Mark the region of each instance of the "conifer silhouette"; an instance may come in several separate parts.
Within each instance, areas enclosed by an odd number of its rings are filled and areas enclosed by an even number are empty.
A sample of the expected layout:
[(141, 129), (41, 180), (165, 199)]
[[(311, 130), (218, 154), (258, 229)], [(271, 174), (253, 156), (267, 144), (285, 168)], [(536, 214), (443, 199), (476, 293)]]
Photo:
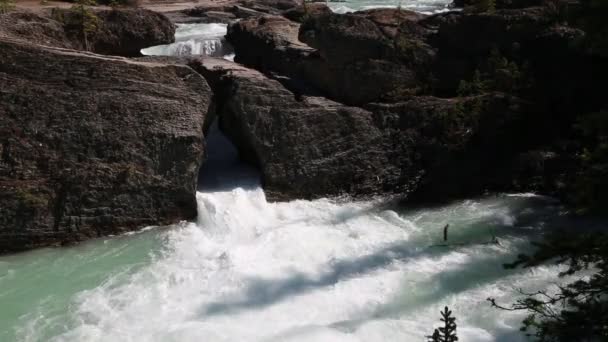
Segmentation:
[(459, 340), (456, 334), (456, 330), (457, 326), (455, 322), (456, 318), (451, 316), (453, 312), (446, 306), (441, 313), (441, 321), (444, 322), (444, 326), (436, 329), (433, 334), (427, 337), (429, 342), (455, 342)]

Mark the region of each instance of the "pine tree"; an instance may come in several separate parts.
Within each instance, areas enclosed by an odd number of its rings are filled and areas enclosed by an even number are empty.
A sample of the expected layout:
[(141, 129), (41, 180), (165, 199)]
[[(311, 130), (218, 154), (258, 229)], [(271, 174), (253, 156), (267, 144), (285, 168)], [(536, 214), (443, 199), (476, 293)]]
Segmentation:
[(573, 236), (564, 232), (547, 236), (545, 241), (535, 244), (538, 248), (533, 255), (520, 255), (516, 261), (505, 266), (510, 269), (518, 266), (531, 267), (548, 262), (557, 262), (568, 267), (560, 273), (559, 277), (580, 275), (574, 281), (564, 284), (559, 284), (556, 292), (550, 292), (544, 289), (534, 292), (519, 291), (523, 297), (517, 300), (514, 304), (503, 306), (493, 298), (488, 299), (495, 308), (511, 311), (527, 311), (527, 317), (523, 320), (521, 330), (540, 342), (603, 341), (608, 341), (608, 234), (590, 233)]
[(441, 313), (442, 319), (440, 320), (444, 323), (444, 327), (437, 328), (431, 336), (427, 336), (429, 342), (455, 342), (459, 340), (456, 334), (457, 325), (455, 324), (456, 318), (451, 316), (453, 312), (446, 306)]
[(74, 5), (72, 6), (71, 11), (76, 15), (77, 23), (81, 35), (85, 46), (85, 50), (90, 50), (89, 37), (97, 31), (99, 23), (99, 18), (93, 12), (89, 7), (96, 5), (96, 0), (76, 0)]

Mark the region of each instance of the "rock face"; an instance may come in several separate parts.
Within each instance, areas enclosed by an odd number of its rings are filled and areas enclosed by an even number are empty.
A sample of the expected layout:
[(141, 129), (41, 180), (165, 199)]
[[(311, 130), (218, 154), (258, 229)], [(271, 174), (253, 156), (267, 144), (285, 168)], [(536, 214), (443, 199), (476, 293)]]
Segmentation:
[(296, 75), (300, 69), (311, 63), (317, 62), (314, 49), (299, 41), (297, 37), (300, 25), (280, 16), (264, 16), (254, 19), (242, 20), (229, 26), (226, 37), (229, 42), (235, 46), (235, 61), (263, 71), (277, 71), (286, 75)]
[[(379, 129), (374, 126), (371, 113), (363, 109), (345, 106), (323, 98), (307, 97), (297, 98), (278, 81), (269, 78), (258, 72), (224, 60), (204, 58), (191, 62), (192, 67), (205, 75), (212, 85), (218, 97), (218, 109), (220, 128), (236, 144), (242, 158), (258, 166), (262, 172), (264, 187), (269, 198), (274, 199), (312, 198), (345, 193), (356, 194), (373, 194), (384, 186), (379, 177), (391, 172), (399, 175), (399, 170), (391, 167), (384, 150), (382, 135)], [(387, 177), (383, 180), (386, 185), (391, 182)]]
[[(372, 117), (373, 129), (378, 138), (367, 146), (378, 153), (370, 158), (378, 185), (365, 186), (359, 192), (379, 193), (391, 189), (410, 193), (412, 200), (434, 200), (474, 195), (487, 191), (538, 190), (541, 183), (550, 184), (545, 180), (526, 181), (525, 175), (542, 159), (556, 166), (543, 171), (546, 175), (559, 174), (561, 179), (569, 178), (558, 167), (573, 169), (571, 160), (557, 156), (543, 145), (553, 141), (574, 124), (574, 112), (596, 110), (603, 104), (594, 75), (606, 73), (605, 64), (586, 52), (585, 33), (577, 28), (560, 25), (542, 8), (496, 10), (491, 13), (454, 12), (428, 16), (406, 11), (374, 10), (345, 14), (321, 14), (308, 16), (301, 25), (281, 17), (272, 16), (243, 20), (230, 26), (227, 38), (235, 47), (236, 61), (281, 79), (284, 86), (297, 97), (324, 95), (334, 101), (361, 107)], [(233, 101), (246, 97), (241, 92), (241, 80), (225, 76), (238, 85)], [(242, 112), (235, 117), (245, 117), (244, 122), (258, 122), (251, 117), (260, 113)], [(247, 130), (264, 136), (263, 141), (272, 141), (267, 132), (259, 133), (258, 128), (247, 126)], [(289, 156), (306, 159), (300, 150), (292, 150)], [(358, 160), (349, 160), (353, 169), (366, 164)], [(301, 124), (308, 131), (320, 129), (309, 123)], [(300, 108), (307, 100), (301, 100), (289, 108)], [(341, 191), (351, 193), (358, 192), (344, 187)], [(349, 133), (358, 135), (356, 126)], [(326, 161), (335, 156), (323, 155)], [(290, 182), (299, 184), (296, 176)], [(385, 163), (382, 168), (373, 163)], [(328, 167), (323, 172), (332, 173)]]
[[(147, 47), (171, 43), (174, 41), (175, 27), (163, 14), (141, 9), (121, 9), (119, 10), (102, 10), (94, 12), (98, 20), (97, 30), (88, 34), (89, 51), (101, 54), (132, 57), (141, 56), (140, 50)], [(80, 23), (78, 15), (68, 9), (54, 9), (48, 16), (25, 11), (13, 11), (0, 15), (0, 36), (9, 37), (26, 41), (33, 44), (73, 49), (86, 50), (80, 27)]]
[[(298, 79), (302, 79), (333, 99), (351, 105), (357, 105), (380, 100), (392, 91), (399, 90), (406, 92), (415, 93), (418, 86), (428, 77), (429, 67), (434, 57), (434, 51), (417, 36), (425, 34), (424, 29), (410, 31), (404, 23), (402, 33), (399, 28), (399, 22), (415, 23), (425, 16), (406, 11), (400, 12), (381, 10), (374, 10), (355, 14), (337, 15), (331, 14), (311, 15), (301, 26), (282, 17), (265, 17), (240, 21), (229, 27), (227, 38), (235, 48), (236, 56), (235, 61), (261, 70), (274, 71)], [(419, 48), (404, 61), (401, 56), (403, 50), (410, 49), (412, 45)]]
[[(99, 26), (88, 38), (90, 51), (101, 54), (131, 57), (141, 56), (140, 50), (151, 46), (167, 44), (174, 42), (175, 27), (164, 14), (142, 9), (123, 9), (119, 10), (106, 10), (96, 11), (95, 15), (99, 18)], [(80, 26), (78, 16), (70, 11), (61, 11), (57, 10), (55, 15), (62, 18), (66, 31), (72, 40), (78, 43), (81, 48), (86, 48), (83, 44), (84, 40), (79, 29)]]
[[(236, 61), (265, 72), (277, 72), (309, 84), (334, 100), (352, 105), (363, 105), (370, 102), (392, 102), (411, 95), (437, 95), (443, 97), (456, 96), (461, 81), (471, 79), (475, 71), (483, 67), (492, 52), (497, 51), (509, 60), (532, 67), (530, 71), (543, 73), (539, 80), (551, 79), (548, 72), (554, 72), (554, 77), (564, 73), (555, 71), (566, 64), (571, 65), (567, 78), (576, 77), (582, 85), (592, 84), (588, 67), (594, 61), (583, 61), (585, 54), (581, 48), (585, 33), (578, 29), (555, 25), (543, 8), (528, 8), (519, 10), (501, 10), (490, 13), (464, 13), (456, 12), (427, 16), (408, 11), (372, 10), (346, 14), (329, 14), (311, 15), (301, 25), (281, 17), (266, 17), (244, 20), (230, 26), (227, 37), (236, 50)], [(577, 89), (568, 87), (568, 91), (559, 91), (559, 97)], [(547, 86), (553, 86), (562, 82), (548, 82)], [(552, 49), (558, 49), (557, 56)]]
[[(528, 116), (523, 114), (523, 101), (500, 93), (457, 99), (442, 99), (434, 97), (412, 97), (407, 101), (395, 103), (372, 103), (362, 108), (346, 106), (321, 97), (293, 94), (290, 79), (282, 78), (272, 79), (258, 72), (224, 60), (206, 58), (193, 60), (188, 63), (207, 78), (215, 91), (220, 127), (236, 145), (243, 159), (257, 165), (262, 172), (264, 188), (271, 199), (313, 198), (346, 194), (357, 196), (366, 196), (378, 194), (414, 192), (423, 186), (430, 191), (437, 184), (465, 179), (473, 173), (485, 178), (495, 164), (479, 169), (480, 165), (470, 160), (481, 161), (488, 157), (497, 160), (510, 157), (516, 145), (509, 141), (509, 136)], [(462, 160), (468, 160), (459, 175), (448, 174), (453, 178), (446, 177), (444, 171)], [(456, 186), (437, 195), (461, 193), (462, 188)]]
[[(225, 1), (223, 5), (211, 4), (207, 4), (186, 9), (178, 12), (167, 13), (175, 22), (184, 23), (188, 22), (209, 23), (217, 22), (226, 23), (232, 23), (240, 19), (246, 19), (259, 17), (267, 15), (280, 15), (291, 11), (299, 6), (301, 2), (297, 0), (238, 0), (234, 1)], [(312, 6), (317, 8), (316, 4)]]
[(303, 6), (298, 6), (287, 10), (282, 13), (283, 16), (293, 21), (300, 22), (304, 21), (310, 17), (316, 17), (322, 15), (327, 15), (332, 13), (331, 9), (327, 5), (323, 3), (308, 3)]
[(95, 35), (92, 46), (92, 51), (96, 53), (131, 57), (136, 56), (141, 56), (140, 50), (147, 47), (173, 43), (175, 34), (175, 26), (162, 14), (148, 10), (140, 9), (133, 9), (131, 10), (119, 10), (102, 11), (97, 14), (102, 23), (98, 31)]
[(0, 252), (14, 251), (41, 246), (68, 243), (92, 237), (118, 233), (148, 225), (161, 225), (194, 218), (197, 213), (195, 194), (198, 170), (202, 161), (204, 149), (202, 134), (204, 118), (210, 103), (211, 93), (204, 79), (188, 67), (134, 61), (56, 48), (42, 47), (11, 39), (0, 38), (0, 161)]

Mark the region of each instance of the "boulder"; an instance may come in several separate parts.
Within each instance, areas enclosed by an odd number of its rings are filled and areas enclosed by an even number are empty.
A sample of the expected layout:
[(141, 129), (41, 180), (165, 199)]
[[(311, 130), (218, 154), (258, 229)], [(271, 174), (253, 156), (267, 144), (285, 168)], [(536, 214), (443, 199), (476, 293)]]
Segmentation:
[(240, 152), (240, 157), (261, 169), (263, 185), (270, 200), (286, 200), (300, 198), (315, 198), (342, 194), (369, 195), (390, 190), (400, 172), (387, 157), (381, 131), (374, 125), (371, 112), (359, 108), (350, 107), (319, 97), (296, 96), (275, 79), (268, 78), (259, 72), (221, 59), (204, 58), (191, 61), (191, 66), (203, 74), (208, 79), (216, 94), (220, 128), (233, 142)]
[(196, 181), (204, 150), (203, 124), (211, 97), (211, 91), (203, 78), (188, 67), (135, 61), (117, 57), (108, 57), (70, 50), (37, 46), (13, 39), (0, 38), (0, 170), (0, 252), (16, 251), (41, 246), (64, 244), (100, 236), (119, 233), (152, 225), (164, 225), (195, 218), (197, 214)]
[[(190, 66), (205, 76), (216, 94), (220, 129), (233, 141), (243, 159), (261, 169), (263, 185), (270, 199), (279, 200), (333, 196), (345, 194), (358, 197), (395, 193), (404, 195), (413, 194), (419, 199), (447, 199), (498, 187), (492, 178), (502, 161), (514, 159), (523, 145), (533, 143), (524, 139), (512, 143), (512, 137), (515, 132), (525, 134), (534, 118), (525, 102), (515, 97), (498, 93), (463, 98), (443, 99), (430, 96), (412, 96), (407, 100), (395, 103), (369, 103), (363, 108), (346, 106), (319, 96), (310, 96), (292, 91), (293, 85), (284, 77), (269, 77), (259, 72), (224, 60), (208, 58), (196, 58), (189, 61)], [(476, 181), (471, 187), (458, 185)], [(441, 189), (438, 184), (448, 184)]]
[(301, 41), (318, 50), (321, 60), (312, 65), (308, 65), (299, 74), (301, 78), (306, 78), (332, 98), (353, 105), (359, 105), (376, 101), (385, 101), (403, 95), (419, 94), (429, 83), (432, 73), (431, 66), (434, 62), (436, 53), (435, 49), (427, 43), (427, 37), (432, 31), (419, 24), (426, 16), (415, 12), (390, 9), (379, 9), (346, 14), (335, 14), (310, 17), (301, 25), (298, 37)]
[(312, 16), (317, 16), (331, 14), (332, 12), (330, 8), (326, 4), (322, 3), (308, 3), (303, 6), (298, 6), (287, 10), (281, 13), (283, 16), (293, 21), (301, 22), (307, 19)]
[(228, 23), (236, 22), (239, 19), (244, 19), (255, 18), (267, 15), (280, 15), (287, 12), (291, 13), (291, 10), (297, 8), (301, 2), (296, 0), (238, 0), (234, 1), (226, 1), (223, 5), (207, 4), (185, 9), (176, 13), (171, 13), (170, 17), (174, 19), (174, 22), (192, 22), (211, 23), (215, 22)]
[(399, 28), (403, 27), (409, 39), (420, 38), (424, 36), (424, 32), (421, 27), (418, 31), (411, 29), (417, 27), (416, 23), (427, 16), (411, 11), (402, 11), (391, 9), (378, 9), (352, 13), (311, 16), (302, 24), (299, 34), (299, 39), (310, 46), (319, 50), (320, 54), (327, 60), (333, 63), (347, 63), (354, 60), (371, 59), (380, 59), (397, 60), (399, 56), (395, 50), (395, 39), (398, 38)]
[(262, 71), (277, 71), (287, 75), (297, 74), (304, 60), (314, 57), (315, 50), (298, 40), (299, 24), (280, 16), (266, 16), (258, 18), (243, 20), (228, 26), (226, 38), (235, 48), (235, 61)]
[[(385, 31), (390, 32), (390, 25), (378, 25), (372, 20), (362, 16), (333, 14), (331, 15), (310, 16), (302, 26), (283, 17), (270, 16), (240, 21), (229, 26), (226, 38), (235, 47), (236, 61), (265, 72), (276, 72), (310, 84), (331, 99), (351, 105), (357, 105), (380, 100), (390, 92), (397, 90), (404, 92), (413, 91), (428, 75), (427, 65), (433, 60), (433, 51), (424, 44), (411, 43), (415, 36), (403, 40), (396, 30), (391, 38)], [(421, 48), (405, 63), (398, 59), (398, 51), (408, 48), (412, 44)], [(352, 26), (340, 26), (348, 21)], [(336, 16), (339, 23), (331, 24)], [(344, 27), (344, 31), (335, 28)]]
[(390, 92), (416, 93), (419, 87), (429, 76), (429, 67), (434, 57), (434, 51), (418, 36), (426, 34), (425, 29), (416, 30), (414, 23), (425, 16), (411, 12), (370, 11), (357, 14), (311, 16), (301, 25), (278, 16), (243, 20), (229, 26), (227, 38), (235, 48), (236, 61), (265, 72), (276, 72), (310, 84), (331, 99), (351, 105), (358, 105), (381, 100)]
[(97, 28), (87, 35), (87, 47), (81, 29), (81, 22), (78, 14), (70, 10), (60, 9), (55, 9), (52, 16), (62, 22), (69, 37), (79, 48), (101, 54), (131, 57), (141, 56), (140, 50), (147, 47), (166, 44), (174, 42), (175, 27), (167, 17), (160, 13), (143, 9), (125, 9), (99, 10), (94, 12), (98, 20)]
[(160, 13), (142, 9), (129, 9), (127, 10), (118, 10), (102, 11), (97, 14), (101, 21), (99, 29), (94, 36), (91, 46), (93, 52), (103, 54), (125, 56), (129, 57), (136, 56), (141, 56), (140, 50), (147, 47), (173, 43), (175, 39), (175, 26), (171, 23), (167, 17)]

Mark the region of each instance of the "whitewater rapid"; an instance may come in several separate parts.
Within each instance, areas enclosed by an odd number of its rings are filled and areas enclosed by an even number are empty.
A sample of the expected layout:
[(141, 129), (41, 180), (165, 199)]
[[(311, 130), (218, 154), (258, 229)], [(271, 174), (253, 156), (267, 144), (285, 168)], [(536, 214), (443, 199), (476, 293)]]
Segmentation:
[(178, 56), (201, 55), (216, 57), (223, 57), (230, 60), (234, 58), (233, 50), (230, 44), (224, 39), (227, 32), (227, 25), (220, 23), (210, 23), (206, 24), (176, 24), (175, 42), (171, 44), (155, 46), (140, 50), (142, 54), (148, 56)]
[[(128, 267), (110, 272), (105, 280), (93, 288), (74, 294), (67, 307), (69, 313), (55, 337), (45, 335), (52, 317), (30, 322), (20, 332), (23, 341), (385, 341), (422, 341), (437, 323), (439, 310), (447, 304), (458, 317), (458, 331), (462, 341), (524, 341), (517, 329), (523, 316), (492, 309), (485, 299), (492, 296), (506, 303), (512, 302), (517, 288), (544, 289), (558, 271), (556, 267), (541, 267), (528, 271), (504, 271), (500, 266), (525, 248), (527, 231), (536, 227), (517, 224), (518, 206), (531, 205), (529, 197), (509, 197), (464, 202), (434, 210), (420, 210), (401, 215), (374, 202), (337, 203), (329, 200), (268, 203), (261, 189), (237, 189), (197, 194), (200, 216), (197, 223), (182, 223), (163, 232), (159, 250), (150, 254), (150, 264), (128, 275)], [(472, 243), (461, 247), (432, 247), (440, 242), (441, 226), (450, 221), (454, 242)], [(493, 234), (499, 237), (501, 245), (487, 244)]]
[(401, 8), (405, 10), (410, 10), (425, 14), (432, 14), (444, 12), (450, 10), (450, 5), (453, 0), (344, 0), (346, 1), (339, 0), (335, 1), (328, 1), (327, 4), (332, 11), (336, 13), (344, 13), (379, 8)]
[[(529, 250), (529, 240), (547, 226), (556, 226), (561, 207), (549, 199), (527, 194), (498, 196), (459, 202), (441, 207), (404, 210), (380, 199), (372, 201), (300, 200), (282, 203), (268, 203), (253, 170), (245, 168), (236, 159), (236, 151), (227, 147), (225, 138), (216, 132), (209, 139), (209, 160), (202, 174), (208, 180), (197, 194), (199, 217), (196, 222), (183, 222), (171, 227), (148, 229), (138, 233), (92, 241), (72, 248), (48, 249), (0, 258), (0, 341), (135, 341), (139, 342), (258, 341), (422, 341), (439, 324), (439, 312), (446, 304), (455, 312), (461, 341), (525, 341), (518, 328), (525, 313), (502, 312), (490, 307), (485, 298), (493, 297), (504, 303), (513, 302), (518, 288), (533, 290), (544, 289), (555, 281), (560, 267), (548, 265), (528, 270), (504, 270), (501, 265), (514, 259), (518, 253)], [(450, 224), (450, 247), (441, 247), (442, 230), (446, 223)], [(489, 243), (497, 236), (501, 244)]]
[[(518, 289), (533, 291), (553, 287), (561, 267), (548, 265), (525, 270), (504, 270), (501, 264), (512, 261), (519, 253), (531, 251), (529, 242), (549, 228), (579, 227), (560, 216), (561, 206), (548, 198), (527, 194), (503, 195), (463, 201), (434, 208), (402, 209), (385, 200), (357, 201), (325, 199), (276, 203), (267, 202), (255, 170), (238, 162), (237, 152), (214, 127), (207, 141), (209, 154), (199, 180), (202, 189), (197, 193), (199, 216), (196, 222), (182, 222), (170, 227), (150, 227), (135, 233), (98, 239), (71, 248), (47, 249), (0, 257), (0, 341), (103, 342), (329, 341), (336, 342), (424, 341), (439, 323), (439, 312), (446, 304), (455, 312), (461, 342), (501, 341), (510, 342), (527, 341), (518, 328), (526, 313), (497, 311), (485, 300), (490, 296), (505, 304), (515, 301)], [(204, 54), (231, 57), (223, 39), (226, 27), (219, 24), (178, 25), (175, 44), (145, 49), (143, 53), (153, 55)], [(450, 247), (440, 246), (444, 226), (449, 223)], [(427, 0), (416, 4), (437, 4), (438, 11), (444, 2)], [(497, 237), (500, 244), (490, 243)]]

